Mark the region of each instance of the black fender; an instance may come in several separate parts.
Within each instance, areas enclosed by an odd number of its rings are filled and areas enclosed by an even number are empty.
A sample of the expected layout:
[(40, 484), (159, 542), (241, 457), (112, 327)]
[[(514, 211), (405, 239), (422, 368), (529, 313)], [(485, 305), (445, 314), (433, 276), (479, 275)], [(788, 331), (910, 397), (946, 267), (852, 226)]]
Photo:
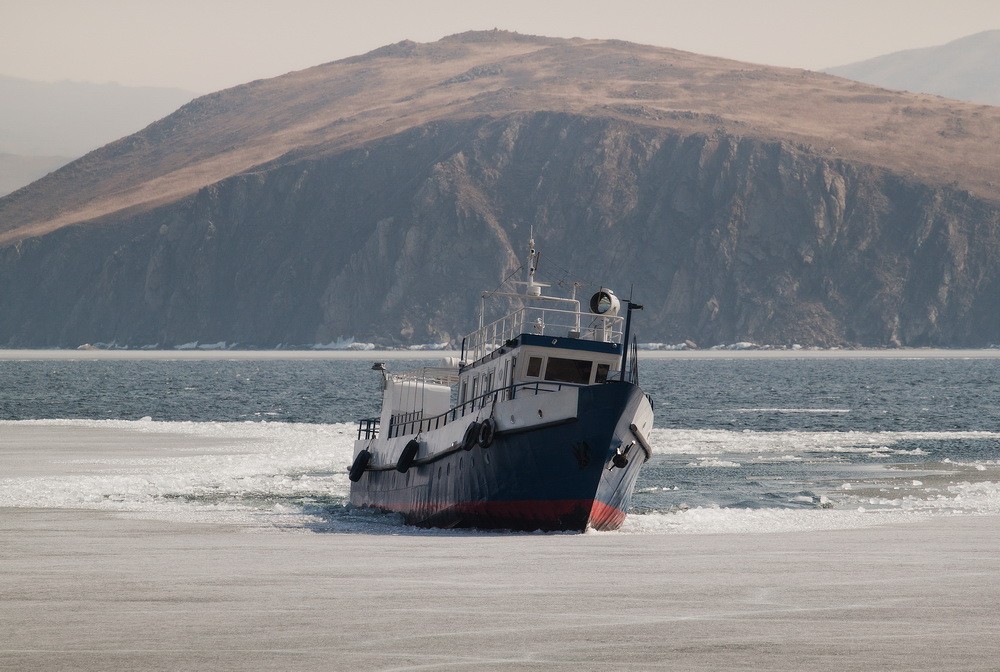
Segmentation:
[(480, 431), (479, 423), (474, 422), (469, 425), (465, 433), (462, 444), (463, 449), (467, 451), (472, 449), (477, 444)]
[(369, 464), (372, 457), (372, 453), (366, 449), (363, 449), (357, 456), (350, 468), (349, 473), (349, 479), (353, 482), (359, 481)]
[(416, 439), (412, 439), (406, 444), (397, 461), (396, 470), (401, 473), (406, 473), (413, 463), (419, 450), (420, 444)]
[(480, 425), (477, 437), (477, 443), (483, 448), (487, 448), (493, 443), (497, 430), (497, 422), (492, 418), (486, 418)]

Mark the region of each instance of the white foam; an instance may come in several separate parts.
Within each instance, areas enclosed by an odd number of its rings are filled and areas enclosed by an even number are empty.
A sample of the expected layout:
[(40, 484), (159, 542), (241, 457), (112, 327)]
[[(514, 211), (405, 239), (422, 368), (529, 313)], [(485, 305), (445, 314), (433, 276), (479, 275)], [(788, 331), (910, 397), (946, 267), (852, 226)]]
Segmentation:
[(944, 458), (941, 463), (957, 466), (955, 467), (971, 468), (980, 471), (986, 471), (988, 467), (1000, 465), (1000, 461), (995, 460), (991, 460), (972, 462), (963, 462), (955, 461), (949, 458)]
[(943, 488), (913, 490), (910, 494), (899, 497), (889, 497), (885, 496), (867, 497), (860, 501), (870, 506), (895, 508), (903, 512), (926, 514), (933, 513), (944, 513), (1000, 514), (1000, 483), (988, 481), (974, 483), (966, 482), (951, 484)]
[(697, 461), (690, 463), (686, 466), (698, 468), (738, 468), (743, 466), (739, 463), (728, 460), (725, 460), (713, 457), (699, 457)]
[(655, 428), (650, 432), (649, 440), (655, 454), (709, 455), (759, 453), (776, 453), (791, 454), (807, 452), (835, 453), (904, 454), (916, 454), (911, 451), (894, 448), (899, 442), (922, 440), (937, 441), (943, 440), (1000, 439), (1000, 432), (973, 431), (903, 432), (821, 431), (817, 432), (797, 431), (769, 432), (746, 430), (739, 431), (720, 430), (666, 429)]

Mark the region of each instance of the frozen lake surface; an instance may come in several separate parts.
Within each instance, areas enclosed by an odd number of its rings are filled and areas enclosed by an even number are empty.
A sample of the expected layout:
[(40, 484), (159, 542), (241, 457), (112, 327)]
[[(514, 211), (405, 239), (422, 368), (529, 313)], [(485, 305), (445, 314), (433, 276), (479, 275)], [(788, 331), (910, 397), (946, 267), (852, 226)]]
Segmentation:
[(769, 669), (994, 670), (1000, 656), (997, 581), (1000, 564), (1000, 405), (996, 383), (1000, 359), (984, 358), (906, 360), (664, 359), (645, 363), (644, 384), (658, 406), (653, 458), (645, 467), (627, 523), (620, 532), (577, 535), (507, 534), (416, 530), (389, 516), (346, 506), (354, 415), (375, 397), (367, 359), (322, 361), (0, 360), (0, 670), (201, 669)]

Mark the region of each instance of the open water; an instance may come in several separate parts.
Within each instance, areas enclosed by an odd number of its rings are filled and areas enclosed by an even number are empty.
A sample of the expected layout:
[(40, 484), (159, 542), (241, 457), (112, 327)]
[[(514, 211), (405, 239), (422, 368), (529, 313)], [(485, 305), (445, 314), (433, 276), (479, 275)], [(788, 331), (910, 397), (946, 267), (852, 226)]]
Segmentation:
[[(739, 357), (731, 359), (645, 359), (640, 362), (641, 383), (653, 400), (657, 420), (650, 438), (655, 454), (641, 473), (625, 532), (711, 532), (856, 527), (931, 516), (1000, 512), (1000, 358), (827, 358), (783, 359)], [(270, 360), (0, 360), (0, 445), (5, 426), (34, 425), (72, 430), (115, 430), (143, 445), (145, 436), (168, 432), (191, 435), (191, 454), (153, 459), (106, 459), (103, 475), (7, 478), (0, 472), (0, 506), (79, 506), (151, 511), (176, 516), (197, 512), (329, 529), (405, 529), (394, 517), (372, 515), (346, 506), (347, 474), (357, 419), (378, 414), (378, 379), (368, 359)], [(213, 441), (228, 441), (240, 458), (196, 449)], [(392, 361), (389, 368), (404, 369), (437, 361)]]

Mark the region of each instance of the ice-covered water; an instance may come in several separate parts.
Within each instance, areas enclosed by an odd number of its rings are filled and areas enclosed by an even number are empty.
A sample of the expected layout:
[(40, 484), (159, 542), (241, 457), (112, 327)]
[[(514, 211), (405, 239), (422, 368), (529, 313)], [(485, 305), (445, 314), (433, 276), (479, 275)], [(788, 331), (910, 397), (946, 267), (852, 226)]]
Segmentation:
[[(839, 529), (940, 516), (1000, 512), (1000, 404), (996, 384), (1000, 360), (659, 360), (642, 362), (643, 383), (656, 404), (656, 426), (650, 436), (655, 455), (642, 472), (623, 533), (692, 533)], [(368, 361), (0, 361), (0, 507), (65, 507), (131, 511), (177, 520), (206, 520), (307, 530), (419, 533), (402, 525), (396, 517), (355, 510), (345, 504), (349, 483), (345, 474), (357, 428), (352, 419), (376, 413), (376, 385)]]

